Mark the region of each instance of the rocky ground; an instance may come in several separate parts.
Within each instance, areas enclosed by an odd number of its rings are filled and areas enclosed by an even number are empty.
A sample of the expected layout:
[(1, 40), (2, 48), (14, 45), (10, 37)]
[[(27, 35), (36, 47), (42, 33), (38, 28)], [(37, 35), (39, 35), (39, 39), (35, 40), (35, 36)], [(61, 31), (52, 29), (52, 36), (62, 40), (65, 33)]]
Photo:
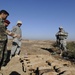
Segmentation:
[[(54, 41), (46, 40), (48, 41), (39, 40), (41, 41), (33, 40), (23, 40), (22, 42), (21, 53), (19, 57), (17, 56), (13, 57), (4, 68), (3, 66), (2, 69), (3, 75), (75, 75), (75, 64), (71, 62), (60, 57), (59, 54), (57, 54), (55, 53), (56, 49), (52, 46), (53, 42)], [(8, 52), (10, 52), (11, 48), (11, 46), (12, 40), (9, 40), (8, 43)]]

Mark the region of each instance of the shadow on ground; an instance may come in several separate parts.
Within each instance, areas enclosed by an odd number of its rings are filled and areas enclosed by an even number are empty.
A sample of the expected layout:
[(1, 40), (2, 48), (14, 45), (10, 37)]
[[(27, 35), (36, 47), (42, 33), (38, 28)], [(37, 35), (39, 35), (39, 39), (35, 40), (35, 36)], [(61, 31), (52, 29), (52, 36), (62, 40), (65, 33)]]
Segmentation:
[(50, 48), (41, 48), (41, 49), (51, 52), (49, 53), (54, 53), (54, 51)]
[[(62, 57), (63, 58), (72, 62), (75, 62), (75, 59), (73, 55), (72, 56), (73, 53), (66, 51), (68, 52), (63, 52)], [(50, 48), (40, 48), (47, 51), (48, 51), (53, 55), (60, 54), (60, 50), (54, 50)]]

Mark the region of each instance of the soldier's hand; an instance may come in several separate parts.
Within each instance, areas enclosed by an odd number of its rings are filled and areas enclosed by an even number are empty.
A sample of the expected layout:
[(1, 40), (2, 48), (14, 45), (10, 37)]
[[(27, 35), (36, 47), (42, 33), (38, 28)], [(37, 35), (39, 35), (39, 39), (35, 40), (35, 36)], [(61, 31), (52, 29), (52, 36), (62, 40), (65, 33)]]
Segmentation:
[(17, 37), (17, 34), (14, 34), (13, 37)]

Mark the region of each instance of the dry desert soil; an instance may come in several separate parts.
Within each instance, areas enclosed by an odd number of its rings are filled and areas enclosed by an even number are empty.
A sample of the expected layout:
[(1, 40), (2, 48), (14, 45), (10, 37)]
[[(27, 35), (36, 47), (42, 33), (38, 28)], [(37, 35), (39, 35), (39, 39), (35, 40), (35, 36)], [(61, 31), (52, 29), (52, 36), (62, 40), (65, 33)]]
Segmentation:
[[(52, 54), (57, 50), (51, 45), (55, 42), (48, 40), (22, 40), (21, 52), (19, 56), (15, 56), (9, 61), (5, 67), (2, 67), (2, 70), (1, 70), (3, 74), (4, 75), (75, 75), (75, 64), (69, 61), (62, 58), (62, 56), (61, 58), (59, 54)], [(12, 46), (11, 43), (12, 45), (12, 40), (9, 40), (8, 43), (7, 47), (8, 51), (9, 53), (10, 51)]]

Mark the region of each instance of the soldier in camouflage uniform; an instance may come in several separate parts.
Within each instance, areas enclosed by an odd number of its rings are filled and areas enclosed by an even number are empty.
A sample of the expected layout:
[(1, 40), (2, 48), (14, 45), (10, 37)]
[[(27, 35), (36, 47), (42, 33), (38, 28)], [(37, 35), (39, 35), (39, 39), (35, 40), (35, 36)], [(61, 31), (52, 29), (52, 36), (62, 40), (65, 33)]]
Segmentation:
[[(7, 48), (8, 36), (7, 35), (10, 35), (6, 33), (7, 34), (6, 37), (5, 48), (4, 56), (2, 66), (6, 66), (7, 62)], [(4, 24), (6, 31), (7, 29), (7, 28), (10, 23), (10, 21), (8, 20), (4, 20)]]
[(68, 33), (63, 30), (63, 27), (59, 27), (59, 30), (56, 34), (56, 40), (57, 44), (61, 51), (60, 55), (62, 55), (62, 53), (67, 51), (66, 47), (67, 43), (66, 45), (66, 40), (68, 36)]
[(22, 21), (18, 21), (16, 26), (13, 27), (12, 32), (13, 33), (18, 35), (18, 37), (13, 37), (12, 47), (11, 49), (11, 53), (10, 60), (14, 55), (19, 56), (21, 49), (20, 51), (21, 46), (22, 34), (21, 28), (20, 28), (22, 25)]
[(3, 62), (4, 54), (6, 43), (6, 39), (7, 37), (5, 32), (6, 30), (4, 25), (4, 21), (9, 15), (9, 13), (5, 10), (1, 10), (0, 13), (0, 71), (1, 69), (1, 68)]

